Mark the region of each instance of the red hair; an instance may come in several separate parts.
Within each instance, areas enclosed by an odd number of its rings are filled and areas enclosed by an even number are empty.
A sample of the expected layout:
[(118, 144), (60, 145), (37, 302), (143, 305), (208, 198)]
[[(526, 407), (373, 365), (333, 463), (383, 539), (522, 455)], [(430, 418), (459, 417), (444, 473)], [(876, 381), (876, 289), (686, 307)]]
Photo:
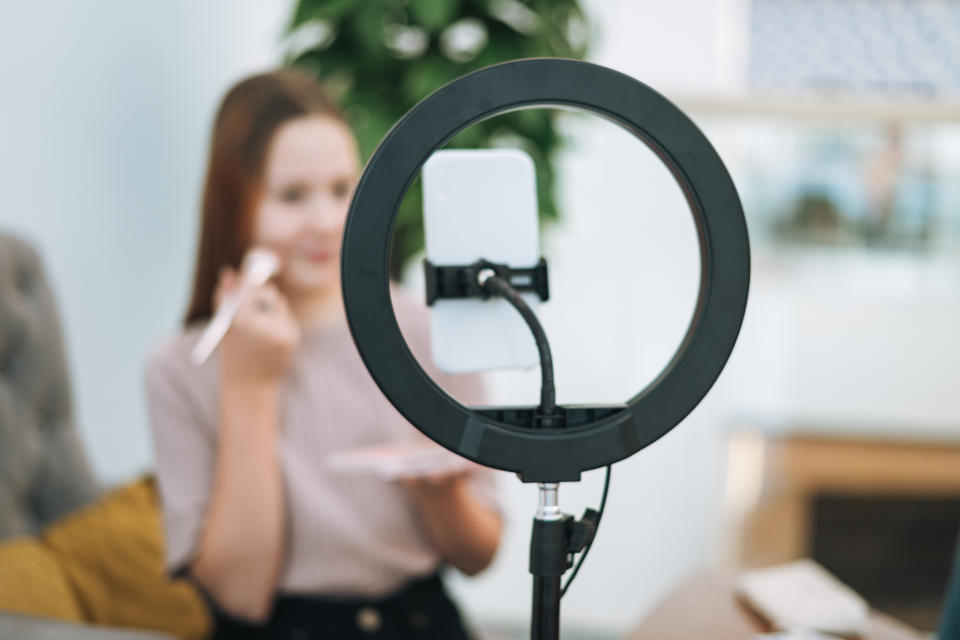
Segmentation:
[(265, 165), (270, 142), (278, 129), (289, 120), (310, 115), (328, 115), (343, 121), (342, 115), (316, 80), (303, 72), (286, 69), (252, 76), (236, 84), (225, 96), (215, 118), (203, 193), (201, 230), (191, 296), (184, 322), (187, 326), (194, 322), (208, 319), (212, 314), (213, 296), (221, 268), (226, 265), (237, 269), (250, 245), (254, 221), (255, 205), (262, 191)]

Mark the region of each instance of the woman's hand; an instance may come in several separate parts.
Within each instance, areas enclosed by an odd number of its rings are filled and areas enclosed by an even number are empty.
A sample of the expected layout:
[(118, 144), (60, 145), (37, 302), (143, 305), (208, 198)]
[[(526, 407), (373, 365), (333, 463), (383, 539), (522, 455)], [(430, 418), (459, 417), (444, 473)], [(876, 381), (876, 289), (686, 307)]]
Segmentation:
[(426, 532), (433, 545), (445, 560), (468, 575), (474, 575), (489, 565), (498, 547), (503, 523), (500, 514), (475, 496), (472, 489), (469, 472), (453, 472), (439, 475), (400, 479), (396, 481), (409, 492), (418, 510)]
[[(289, 367), (294, 352), (300, 340), (300, 328), (285, 298), (273, 283), (266, 283), (241, 293), (244, 299), (230, 327), (220, 344), (223, 376), (226, 383), (251, 384), (257, 386), (272, 386), (280, 381)], [(238, 292), (238, 288), (245, 287), (237, 273), (233, 269), (225, 268), (220, 272), (220, 279), (215, 294), (215, 307), (219, 307), (225, 296)]]
[(459, 470), (454, 472), (444, 472), (425, 475), (411, 476), (404, 476), (397, 478), (395, 482), (419, 500), (435, 498), (451, 491), (463, 481), (468, 480), (469, 472), (465, 470)]

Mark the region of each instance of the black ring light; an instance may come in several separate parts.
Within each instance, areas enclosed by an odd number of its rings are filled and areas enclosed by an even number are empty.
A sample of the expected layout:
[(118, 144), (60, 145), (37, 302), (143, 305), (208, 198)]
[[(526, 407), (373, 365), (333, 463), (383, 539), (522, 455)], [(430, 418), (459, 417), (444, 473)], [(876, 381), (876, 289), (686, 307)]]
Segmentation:
[[(707, 139), (686, 115), (660, 94), (631, 77), (599, 65), (566, 59), (525, 59), (484, 68), (449, 83), (420, 102), (391, 129), (367, 163), (353, 198), (343, 236), (341, 271), (344, 302), (351, 333), (365, 365), (386, 397), (413, 425), (444, 447), (483, 465), (519, 473), (525, 482), (578, 481), (581, 471), (598, 468), (628, 457), (666, 434), (696, 407), (720, 374), (734, 346), (745, 311), (749, 282), (749, 242), (741, 204), (727, 169)], [(700, 290), (690, 326), (674, 357), (658, 377), (613, 415), (576, 428), (532, 430), (489, 419), (464, 406), (442, 391), (417, 363), (402, 336), (390, 301), (388, 264), (391, 234), (399, 203), (429, 156), (457, 133), (476, 122), (515, 109), (535, 106), (575, 107), (601, 115), (631, 132), (658, 155), (681, 186), (693, 214), (699, 239), (701, 262)]]

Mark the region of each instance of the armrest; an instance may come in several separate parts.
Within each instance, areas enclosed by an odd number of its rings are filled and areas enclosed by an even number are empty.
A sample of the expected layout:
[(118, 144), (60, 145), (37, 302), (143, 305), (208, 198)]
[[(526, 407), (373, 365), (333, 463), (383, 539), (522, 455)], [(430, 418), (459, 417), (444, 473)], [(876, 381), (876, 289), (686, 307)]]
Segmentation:
[(74, 624), (40, 618), (29, 617), (0, 612), (0, 638), (17, 638), (23, 640), (176, 640), (172, 635), (136, 630)]

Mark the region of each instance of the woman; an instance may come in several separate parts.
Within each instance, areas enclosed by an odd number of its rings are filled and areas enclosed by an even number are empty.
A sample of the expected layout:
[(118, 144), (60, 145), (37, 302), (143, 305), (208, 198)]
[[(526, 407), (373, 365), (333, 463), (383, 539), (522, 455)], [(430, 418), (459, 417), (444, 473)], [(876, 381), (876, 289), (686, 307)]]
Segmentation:
[[(481, 470), (398, 483), (333, 470), (326, 462), (331, 453), (382, 443), (410, 443), (422, 438), (380, 394), (355, 351), (344, 316), (339, 279), (339, 254), (342, 231), (359, 168), (356, 144), (346, 124), (315, 81), (304, 74), (289, 70), (254, 76), (239, 83), (226, 95), (216, 118), (203, 200), (202, 228), (193, 291), (183, 332), (154, 349), (146, 365), (146, 382), (165, 525), (168, 569), (191, 577), (210, 599), (219, 638), (468, 638), (435, 572), (446, 563), (472, 575), (489, 564), (498, 545), (502, 523), (492, 495), (492, 474)], [(237, 285), (237, 269), (250, 247), (271, 248), (282, 260), (277, 278), (249, 293), (214, 356), (197, 368), (188, 356), (219, 300)], [(451, 378), (430, 370), (423, 309), (394, 291), (395, 312), (412, 350), (439, 383), (465, 403), (479, 402), (481, 390), (475, 377)]]

